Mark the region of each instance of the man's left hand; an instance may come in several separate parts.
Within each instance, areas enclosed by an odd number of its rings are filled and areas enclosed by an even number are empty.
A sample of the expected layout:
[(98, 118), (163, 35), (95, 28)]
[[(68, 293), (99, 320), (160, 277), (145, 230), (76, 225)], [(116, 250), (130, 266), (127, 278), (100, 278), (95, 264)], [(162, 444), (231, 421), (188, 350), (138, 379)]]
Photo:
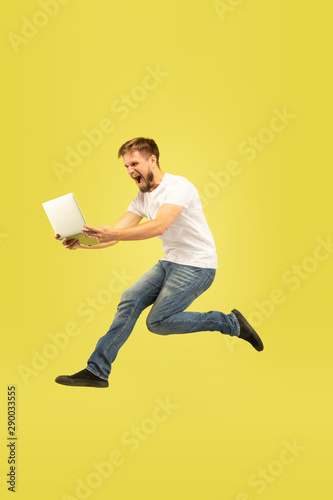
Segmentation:
[(82, 226), (88, 230), (82, 230), (81, 233), (85, 235), (85, 236), (96, 240), (100, 243), (105, 243), (113, 241), (117, 240), (116, 239), (116, 232), (113, 227), (105, 225), (94, 227), (86, 225)]

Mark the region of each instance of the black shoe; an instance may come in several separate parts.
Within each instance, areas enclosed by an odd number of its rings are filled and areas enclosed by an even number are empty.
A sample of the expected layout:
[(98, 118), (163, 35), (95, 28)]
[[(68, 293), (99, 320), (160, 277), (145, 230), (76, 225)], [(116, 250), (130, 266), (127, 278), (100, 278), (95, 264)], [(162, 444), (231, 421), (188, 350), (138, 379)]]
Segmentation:
[(55, 380), (56, 383), (69, 386), (75, 386), (98, 387), (108, 387), (109, 385), (108, 381), (96, 376), (88, 370), (86, 369), (72, 375), (64, 376), (58, 376)]
[(262, 351), (264, 348), (263, 343), (259, 336), (253, 328), (248, 322), (245, 318), (237, 309), (233, 309), (232, 311), (236, 316), (240, 326), (240, 333), (239, 338), (243, 339), (247, 341), (258, 351)]

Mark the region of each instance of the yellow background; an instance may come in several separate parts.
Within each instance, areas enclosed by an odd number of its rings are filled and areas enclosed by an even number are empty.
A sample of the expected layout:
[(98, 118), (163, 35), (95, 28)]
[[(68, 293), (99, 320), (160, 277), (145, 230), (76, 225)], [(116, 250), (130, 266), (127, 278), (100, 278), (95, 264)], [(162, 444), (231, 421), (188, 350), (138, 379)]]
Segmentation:
[[(1, 496), (7, 495), (6, 401), (7, 385), (17, 385), (17, 497), (21, 499), (113, 498), (242, 500), (329, 497), (331, 493), (332, 397), (331, 349), (333, 345), (331, 311), (332, 254), (320, 250), (326, 261), (313, 258), (319, 237), (326, 241), (332, 234), (331, 182), (331, 8), (328, 3), (306, 5), (258, 0), (214, 2), (176, 0), (167, 2), (123, 0), (119, 4), (102, 0), (61, 2), (48, 16), (36, 0), (6, 4), (6, 13), (1, 16), (2, 90), (2, 179), (0, 241), (1, 271)], [(204, 200), (205, 213), (218, 247), (219, 269), (213, 286), (190, 307), (194, 310), (219, 309), (228, 314), (234, 306), (253, 319), (266, 347), (260, 354), (243, 341), (232, 341), (215, 332), (162, 338), (146, 331), (144, 312), (113, 366), (109, 389), (68, 388), (54, 383), (55, 376), (82, 370), (99, 337), (109, 328), (121, 293), (163, 255), (160, 241), (127, 242), (105, 250), (67, 252), (53, 238), (53, 232), (41, 205), (44, 201), (74, 191), (89, 224), (114, 224), (137, 193), (117, 155), (118, 148), (127, 140), (140, 135), (154, 138), (159, 146), (161, 169), (184, 176), (194, 183)], [(81, 131), (96, 129), (105, 118), (112, 121), (114, 128), (76, 167), (56, 176), (54, 162), (65, 164), (66, 147), (75, 148), (85, 138)], [(117, 449), (124, 461), (96, 487), (76, 492), (79, 481), (93, 481), (94, 464), (104, 462)], [(63, 348), (47, 350), (52, 335), (62, 332), (72, 322), (80, 332)], [(135, 451), (124, 443), (124, 434), (139, 426), (149, 429)], [(91, 322), (77, 312), (89, 298), (105, 297)], [(293, 116), (280, 132), (267, 132), (276, 110)], [(239, 171), (224, 185), (214, 182), (212, 175), (224, 176), (229, 161), (238, 161)], [(176, 406), (164, 421), (154, 424), (158, 399)], [(253, 160), (240, 151), (250, 136), (263, 138)], [(129, 285), (118, 283), (118, 292), (103, 293), (115, 272), (123, 273)], [(28, 19), (42, 26), (15, 45), (11, 33), (21, 36)], [(132, 96), (133, 109), (115, 111), (124, 93)], [(46, 349), (51, 355), (34, 370), (32, 364), (37, 351), (41, 357)], [(164, 73), (156, 85), (147, 76), (147, 67)], [(302, 278), (291, 283), (294, 266), (301, 266)], [(286, 442), (299, 451), (286, 453)], [(136, 89), (149, 81), (150, 90)], [(267, 479), (257, 480), (265, 468)], [(266, 304), (266, 314), (257, 314)]]

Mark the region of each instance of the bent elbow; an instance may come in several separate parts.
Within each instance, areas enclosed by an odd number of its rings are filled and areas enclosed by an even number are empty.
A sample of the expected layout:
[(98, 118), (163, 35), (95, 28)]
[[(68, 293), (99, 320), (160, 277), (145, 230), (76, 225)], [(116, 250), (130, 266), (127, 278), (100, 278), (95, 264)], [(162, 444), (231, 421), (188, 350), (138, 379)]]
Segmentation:
[(165, 232), (167, 228), (164, 223), (163, 225), (162, 223), (160, 224), (159, 225), (157, 231), (157, 236), (162, 236)]

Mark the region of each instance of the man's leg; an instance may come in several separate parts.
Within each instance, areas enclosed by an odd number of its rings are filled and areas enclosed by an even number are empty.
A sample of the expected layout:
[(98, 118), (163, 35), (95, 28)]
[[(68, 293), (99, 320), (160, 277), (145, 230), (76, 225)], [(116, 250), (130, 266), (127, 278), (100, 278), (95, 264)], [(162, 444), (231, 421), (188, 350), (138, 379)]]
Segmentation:
[(95, 349), (88, 361), (87, 369), (70, 376), (60, 376), (56, 378), (56, 382), (65, 385), (78, 385), (100, 387), (108, 387), (107, 381), (111, 370), (111, 364), (115, 359), (119, 350), (128, 338), (131, 333), (138, 318), (142, 311), (154, 302), (159, 293), (165, 278), (165, 270), (161, 264), (157, 263), (154, 267), (147, 272), (133, 285), (123, 293), (113, 321), (107, 333), (102, 337), (98, 341)]
[(203, 331), (218, 331), (231, 336), (239, 336), (240, 330), (240, 326), (234, 313), (227, 314), (217, 311), (211, 311), (203, 313), (195, 312), (184, 312), (187, 307), (199, 296), (210, 287), (215, 277), (216, 270), (183, 265), (162, 261), (166, 271), (166, 278), (160, 293), (151, 310), (147, 318), (147, 326), (150, 331), (164, 335), (180, 333), (187, 333)]
[(168, 262), (164, 264), (166, 268), (166, 280), (158, 297), (147, 318), (147, 326), (150, 331), (163, 335), (204, 331), (218, 331), (231, 336), (236, 336), (247, 341), (258, 351), (263, 350), (263, 344), (259, 336), (238, 310), (234, 309), (227, 315), (218, 311), (210, 311), (206, 313), (190, 312), (184, 312), (189, 305), (212, 284), (215, 274), (215, 269), (205, 269), (179, 265)]

